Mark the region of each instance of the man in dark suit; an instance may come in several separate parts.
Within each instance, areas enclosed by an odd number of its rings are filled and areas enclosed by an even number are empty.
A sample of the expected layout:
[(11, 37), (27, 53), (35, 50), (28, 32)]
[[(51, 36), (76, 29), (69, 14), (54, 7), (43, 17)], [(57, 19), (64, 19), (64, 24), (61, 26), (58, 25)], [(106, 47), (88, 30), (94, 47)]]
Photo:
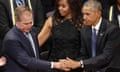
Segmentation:
[[(38, 70), (48, 70), (52, 68), (61, 69), (66, 71), (70, 69), (64, 68), (62, 67), (64, 67), (62, 63), (58, 62), (52, 62), (44, 61), (39, 59), (39, 54), (38, 50), (39, 46), (38, 44), (37, 35), (35, 33), (33, 27), (32, 29), (33, 23), (32, 25), (33, 18), (32, 11), (30, 9), (23, 6), (18, 6), (20, 7), (16, 8), (15, 13), (15, 18), (16, 22), (15, 20), (16, 25), (11, 29), (8, 32), (5, 37), (3, 41), (3, 48), (5, 49), (5, 53), (7, 57), (7, 63), (5, 67), (5, 72), (38, 72)], [(41, 71), (44, 72), (46, 71)]]
[(68, 67), (72, 68), (72, 69), (80, 67), (85, 69), (88, 72), (105, 72), (105, 70), (109, 64), (112, 59), (113, 54), (111, 53), (113, 53), (113, 49), (118, 48), (118, 47), (120, 40), (120, 31), (118, 27), (113, 24), (111, 24), (106, 20), (101, 17), (101, 13), (102, 9), (101, 5), (98, 1), (92, 0), (88, 0), (90, 1), (85, 2), (82, 9), (83, 17), (84, 21), (82, 22), (86, 25), (81, 29), (81, 40), (82, 44), (80, 52), (81, 52), (81, 56), (79, 60), (80, 61), (75, 61), (68, 58), (67, 60), (62, 60), (67, 66), (68, 64)]
[(44, 15), (43, 6), (42, 8), (41, 0), (22, 0), (24, 2), (20, 2), (21, 0), (0, 0), (0, 51), (2, 47), (1, 43), (2, 44), (3, 39), (5, 35), (9, 30), (10, 29), (12, 28), (15, 23), (14, 20), (14, 10), (18, 5), (23, 3), (23, 5), (28, 6), (30, 7), (28, 8), (31, 8), (33, 12), (34, 16), (34, 21), (33, 19), (34, 23), (33, 22), (34, 25), (37, 29), (38, 32), (42, 26), (44, 22), (44, 17), (45, 19)]
[[(3, 54), (2, 49), (3, 51), (2, 47), (3, 39), (5, 35), (9, 30), (10, 29), (13, 27), (14, 23), (13, 20), (14, 22), (14, 9), (19, 5), (16, 3), (21, 3), (19, 1), (21, 0), (0, 0), (0, 56), (4, 55)], [(40, 29), (41, 29), (44, 22), (44, 17), (45, 19), (43, 9), (41, 2), (41, 0), (22, 0), (25, 6), (29, 6), (29, 8), (31, 8), (33, 12), (34, 16), (34, 25), (37, 29), (38, 32)], [(1, 72), (1, 68), (0, 70)]]

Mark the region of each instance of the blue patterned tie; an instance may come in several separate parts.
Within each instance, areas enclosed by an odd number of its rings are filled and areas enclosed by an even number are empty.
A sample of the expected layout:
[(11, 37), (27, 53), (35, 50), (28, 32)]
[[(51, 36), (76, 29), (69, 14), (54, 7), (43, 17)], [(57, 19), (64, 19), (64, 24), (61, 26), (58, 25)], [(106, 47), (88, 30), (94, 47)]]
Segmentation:
[(24, 5), (25, 7), (25, 0), (16, 0), (16, 4), (17, 6)]
[(92, 33), (92, 57), (95, 57), (96, 55), (96, 30), (97, 29), (93, 28)]

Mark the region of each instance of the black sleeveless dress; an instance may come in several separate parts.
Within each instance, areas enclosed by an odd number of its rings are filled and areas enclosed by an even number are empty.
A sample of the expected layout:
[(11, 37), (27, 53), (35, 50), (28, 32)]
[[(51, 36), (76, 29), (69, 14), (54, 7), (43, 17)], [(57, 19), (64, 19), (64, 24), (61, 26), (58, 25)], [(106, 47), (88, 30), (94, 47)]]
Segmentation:
[[(80, 54), (80, 33), (75, 26), (75, 24), (74, 26), (70, 20), (65, 20), (65, 21), (59, 24), (55, 24), (54, 22), (52, 30), (52, 37), (51, 35), (52, 39), (52, 48), (50, 49), (49, 58), (50, 61), (58, 61), (60, 59), (65, 59), (67, 57), (71, 58), (75, 60), (75, 59), (79, 58)], [(62, 72), (64, 71), (56, 70), (52, 70), (49, 72)], [(74, 71), (70, 71), (73, 72), (80, 72), (76, 70), (72, 70)]]

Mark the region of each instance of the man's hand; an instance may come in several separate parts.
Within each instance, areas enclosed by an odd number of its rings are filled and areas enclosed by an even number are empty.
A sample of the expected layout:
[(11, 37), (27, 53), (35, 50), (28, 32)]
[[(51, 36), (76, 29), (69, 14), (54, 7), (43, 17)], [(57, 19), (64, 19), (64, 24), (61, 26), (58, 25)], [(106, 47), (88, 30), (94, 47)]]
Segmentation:
[(67, 67), (64, 63), (65, 62), (53, 62), (53, 68), (56, 69), (67, 71), (70, 71), (70, 68)]
[(81, 67), (80, 61), (76, 61), (69, 58), (65, 59), (61, 59), (60, 62), (62, 62), (62, 64), (66, 65), (64, 66), (70, 69), (75, 69)]
[(0, 59), (0, 67), (5, 65), (6, 63), (6, 58), (2, 56)]

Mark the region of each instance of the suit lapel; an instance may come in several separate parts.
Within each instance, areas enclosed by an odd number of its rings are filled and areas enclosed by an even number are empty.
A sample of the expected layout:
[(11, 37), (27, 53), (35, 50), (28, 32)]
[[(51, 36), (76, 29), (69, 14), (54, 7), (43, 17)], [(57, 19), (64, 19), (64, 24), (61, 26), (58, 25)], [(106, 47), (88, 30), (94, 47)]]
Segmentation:
[(104, 20), (102, 20), (99, 31), (98, 30), (97, 41), (96, 40), (97, 44), (96, 47), (97, 45), (96, 49), (97, 47), (97, 52), (98, 50), (98, 49), (102, 47), (99, 46), (101, 46), (101, 42), (105, 33), (106, 27), (107, 24), (106, 24)]
[(28, 52), (31, 56), (35, 56), (30, 42), (26, 36), (18, 29), (17, 28), (17, 27), (14, 28), (17, 29), (13, 31), (16, 31), (17, 34), (21, 43), (24, 47), (25, 51), (27, 51), (27, 54)]
[(36, 36), (35, 33), (31, 31), (31, 33), (35, 46), (36, 53), (37, 57), (39, 57), (39, 53), (38, 48), (39, 48), (37, 38), (36, 40)]
[[(91, 35), (92, 35), (92, 29), (91, 26), (86, 29), (85, 36), (86, 36), (86, 40), (88, 44), (86, 46), (88, 46), (87, 48), (88, 48), (88, 52), (90, 53), (89, 55), (91, 55), (92, 54), (92, 51), (91, 51)], [(89, 43), (88, 42), (89, 42)]]

